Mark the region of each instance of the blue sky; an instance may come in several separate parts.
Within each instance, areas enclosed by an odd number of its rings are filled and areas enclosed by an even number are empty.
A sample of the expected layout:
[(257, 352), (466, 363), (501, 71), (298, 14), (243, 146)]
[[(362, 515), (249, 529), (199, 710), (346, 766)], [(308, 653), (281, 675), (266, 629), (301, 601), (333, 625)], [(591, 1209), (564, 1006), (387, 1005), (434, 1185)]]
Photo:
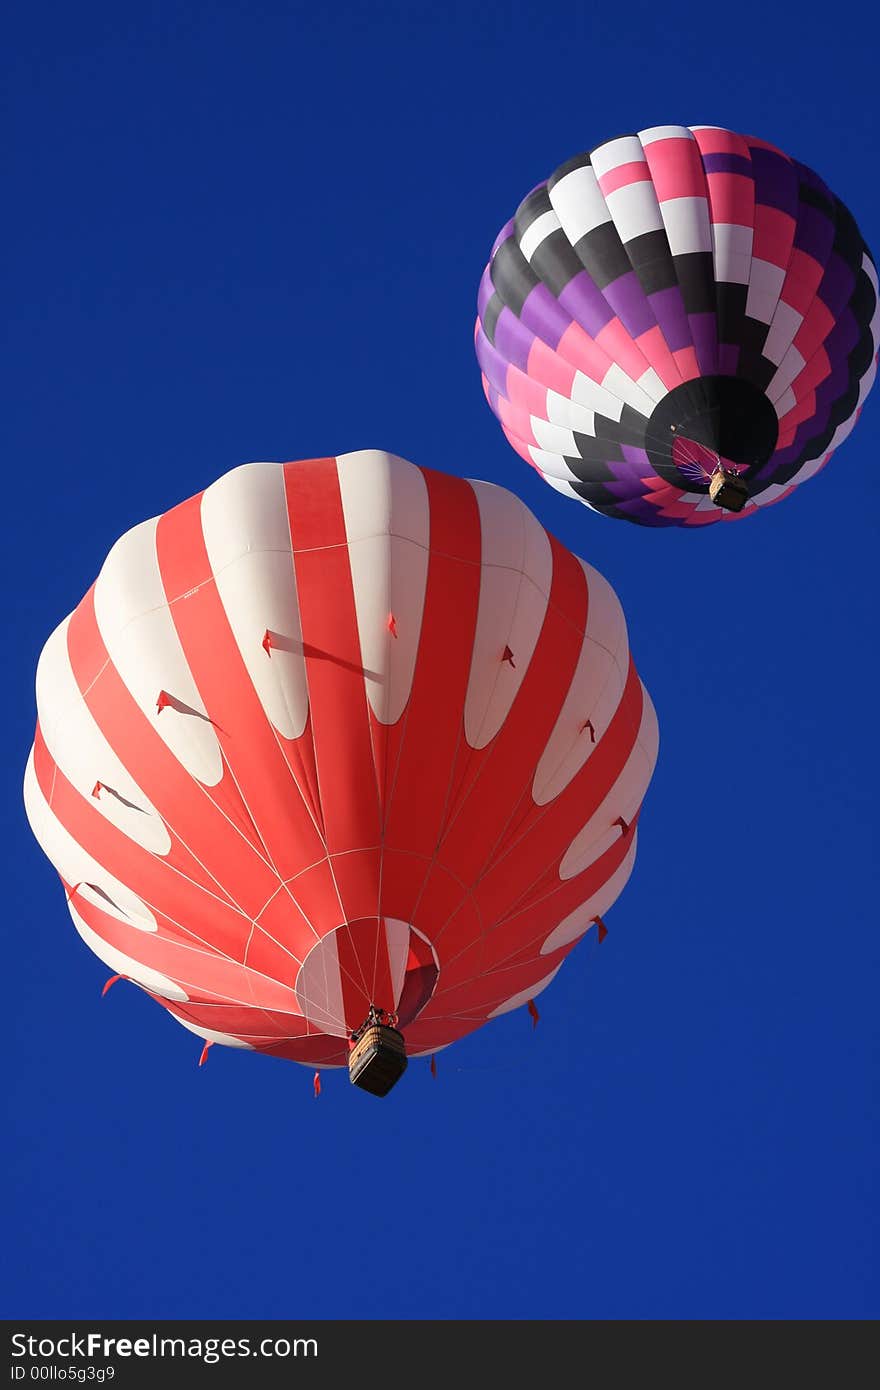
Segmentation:
[[(555, 494), (510, 451), (484, 401), (471, 346), (477, 284), (493, 238), (523, 195), (568, 156), (620, 132), (668, 122), (722, 124), (769, 139), (817, 169), (854, 212), (870, 245), (880, 242), (875, 102), (877, 22), (865, 0), (840, 10), (767, 3), (591, 6), (570, 3), (315, 6), (298, 3), (31, 4), (15, 6), (8, 36), (5, 291), (5, 675), (0, 692), (6, 765), (2, 810), (11, 891), (5, 925), (5, 1060), (11, 1139), (5, 1147), (7, 1316), (105, 1318), (869, 1318), (879, 1313), (877, 1254), (876, 608), (878, 399), (823, 475), (759, 519), (698, 533), (652, 532), (603, 519)], [(217, 1048), (198, 1071), (198, 1043), (135, 989), (99, 994), (107, 972), (75, 936), (58, 882), (24, 821), (19, 784), (34, 726), (33, 673), (43, 641), (89, 586), (115, 537), (247, 460), (308, 457), (371, 447), (515, 488), (549, 529), (608, 576), (625, 603), (634, 655), (659, 712), (662, 755), (644, 810), (636, 874), (608, 918), (608, 940), (578, 948), (542, 1000), (538, 1030), (520, 1010), (440, 1055), (436, 1082), (418, 1062), (389, 1099), (378, 1103), (331, 1073), (317, 1102), (305, 1068)], [(359, 1279), (377, 1260), (394, 1277)]]

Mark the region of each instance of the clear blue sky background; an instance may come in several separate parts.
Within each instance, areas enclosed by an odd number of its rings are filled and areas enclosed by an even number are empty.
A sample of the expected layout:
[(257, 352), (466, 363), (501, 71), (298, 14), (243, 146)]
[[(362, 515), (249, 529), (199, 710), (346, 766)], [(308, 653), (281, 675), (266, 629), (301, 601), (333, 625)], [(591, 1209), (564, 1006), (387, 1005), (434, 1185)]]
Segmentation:
[[(699, 533), (653, 532), (602, 519), (551, 492), (509, 449), (483, 399), (471, 344), (477, 282), (493, 238), (525, 192), (571, 154), (621, 132), (664, 122), (720, 124), (766, 137), (815, 167), (855, 212), (869, 244), (880, 245), (875, 7), (755, 3), (491, 4), (245, 2), (27, 4), (12, 9), (3, 301), (10, 342), (5, 360), (2, 735), (5, 741), (4, 1057), (11, 1119), (3, 1155), (9, 1317), (864, 1318), (879, 1314), (877, 1259), (877, 532), (880, 398), (822, 477), (758, 520)], [(43, 640), (88, 587), (113, 539), (244, 461), (337, 453), (381, 446), (426, 465), (513, 486), (552, 531), (607, 575), (625, 602), (635, 656), (660, 713), (661, 759), (644, 811), (639, 863), (600, 948), (581, 946), (543, 997), (538, 1030), (520, 1010), (440, 1055), (436, 1082), (422, 1061), (384, 1103), (328, 1073), (318, 1102), (305, 1068), (217, 1048), (198, 1071), (199, 1044), (140, 993), (122, 985), (100, 1000), (106, 970), (75, 936), (55, 875), (28, 832), (19, 785), (34, 725), (33, 672)]]

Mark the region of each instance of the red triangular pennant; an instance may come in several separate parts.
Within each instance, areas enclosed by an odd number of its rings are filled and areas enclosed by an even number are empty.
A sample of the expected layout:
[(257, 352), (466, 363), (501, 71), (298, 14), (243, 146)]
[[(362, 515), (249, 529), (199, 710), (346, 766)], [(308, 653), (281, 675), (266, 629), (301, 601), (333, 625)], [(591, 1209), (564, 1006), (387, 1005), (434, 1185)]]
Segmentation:
[(534, 1000), (530, 999), (527, 1004), (528, 1012), (532, 1020), (532, 1025), (534, 1029), (537, 1026), (540, 1016), (539, 1012), (535, 1004)]

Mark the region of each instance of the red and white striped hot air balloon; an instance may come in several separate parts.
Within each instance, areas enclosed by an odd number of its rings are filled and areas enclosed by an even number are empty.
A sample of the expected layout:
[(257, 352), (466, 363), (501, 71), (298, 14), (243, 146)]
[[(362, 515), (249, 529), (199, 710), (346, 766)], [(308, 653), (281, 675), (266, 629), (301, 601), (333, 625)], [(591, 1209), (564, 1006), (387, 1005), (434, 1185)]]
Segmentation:
[(410, 1055), (432, 1053), (541, 992), (577, 941), (620, 894), (634, 863), (637, 818), (657, 755), (656, 715), (629, 656), (624, 615), (608, 582), (549, 535), (516, 496), (499, 487), (438, 474), (379, 451), (331, 458), (240, 466), (195, 497), (129, 531), (113, 547), (95, 584), (46, 644), (37, 671), (38, 726), (24, 784), (32, 829), (63, 880), (76, 929), (109, 968), (142, 987), (200, 1038), (324, 1067), (346, 1065), (351, 1039), (373, 1006), (397, 1017)]

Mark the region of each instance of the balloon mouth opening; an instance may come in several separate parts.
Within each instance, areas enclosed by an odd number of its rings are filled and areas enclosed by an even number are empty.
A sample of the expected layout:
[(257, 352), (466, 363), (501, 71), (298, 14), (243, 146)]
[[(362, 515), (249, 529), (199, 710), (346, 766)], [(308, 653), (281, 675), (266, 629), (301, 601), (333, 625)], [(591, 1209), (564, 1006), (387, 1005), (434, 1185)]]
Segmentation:
[(378, 916), (347, 921), (318, 940), (301, 965), (294, 988), (302, 1015), (321, 1033), (347, 1039), (362, 1025), (372, 1007), (396, 1016), (398, 1028), (403, 1029), (417, 1017), (434, 993), (439, 975), (439, 964), (433, 946), (412, 924), (397, 918)]
[(660, 478), (683, 491), (709, 493), (718, 490), (717, 477), (722, 473), (734, 486), (733, 491), (739, 494), (747, 474), (751, 484), (744, 496), (762, 490), (758, 475), (775, 450), (779, 431), (778, 416), (766, 394), (751, 382), (736, 377), (712, 376), (690, 380), (667, 394), (655, 408), (645, 432), (645, 443), (650, 461)]

